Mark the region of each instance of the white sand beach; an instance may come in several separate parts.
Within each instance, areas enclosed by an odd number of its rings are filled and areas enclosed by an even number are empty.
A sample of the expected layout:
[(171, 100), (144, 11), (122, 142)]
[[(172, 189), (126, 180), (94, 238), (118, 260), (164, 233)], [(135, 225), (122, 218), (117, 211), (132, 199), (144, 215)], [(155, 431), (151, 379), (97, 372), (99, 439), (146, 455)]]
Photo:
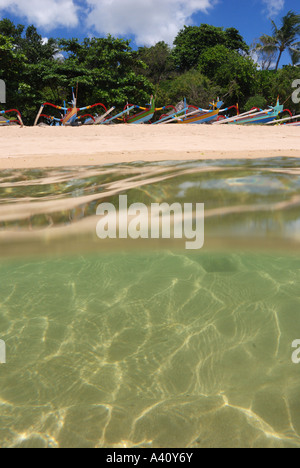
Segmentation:
[(75, 128), (67, 127), (6, 127), (0, 128), (0, 144), (1, 148), (0, 163), (0, 169), (50, 167), (90, 165), (139, 161), (186, 160), (199, 159), (218, 159), (278, 157), (300, 157), (300, 127), (279, 126), (273, 127), (269, 126), (181, 125), (172, 124), (159, 126), (143, 125), (127, 125), (91, 126)]

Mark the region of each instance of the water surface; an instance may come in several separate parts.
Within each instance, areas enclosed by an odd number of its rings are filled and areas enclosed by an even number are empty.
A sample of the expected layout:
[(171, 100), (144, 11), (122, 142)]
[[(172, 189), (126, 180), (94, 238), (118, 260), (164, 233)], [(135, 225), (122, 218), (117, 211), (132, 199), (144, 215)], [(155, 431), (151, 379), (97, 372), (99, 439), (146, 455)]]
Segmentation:
[[(300, 366), (292, 363), (292, 342), (300, 337), (300, 257), (299, 253), (300, 213), (300, 160), (277, 158), (272, 160), (195, 162), (119, 165), (27, 171), (2, 171), (0, 180), (0, 336), (7, 344), (7, 363), (0, 366), (0, 447), (300, 447)], [(129, 202), (205, 203), (205, 248), (192, 253), (175, 241), (100, 241), (95, 234), (97, 220), (96, 209), (100, 202), (109, 201), (117, 205), (119, 194), (127, 194)]]

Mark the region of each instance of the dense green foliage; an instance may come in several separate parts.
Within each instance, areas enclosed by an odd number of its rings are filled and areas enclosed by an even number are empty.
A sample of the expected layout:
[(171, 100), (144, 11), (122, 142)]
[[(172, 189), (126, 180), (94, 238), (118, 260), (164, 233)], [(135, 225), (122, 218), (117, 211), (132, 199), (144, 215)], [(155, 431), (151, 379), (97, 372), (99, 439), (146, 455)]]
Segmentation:
[(186, 27), (180, 31), (174, 41), (174, 59), (179, 71), (186, 71), (197, 66), (201, 56), (205, 51), (218, 45), (221, 45), (225, 48), (232, 51), (241, 51), (248, 52), (249, 48), (239, 33), (235, 28), (224, 29), (204, 24), (199, 27), (195, 26)]
[(218, 45), (205, 51), (204, 51), (199, 60), (199, 68), (203, 73), (222, 87), (223, 95), (227, 94), (232, 102), (236, 102), (240, 101), (243, 105), (246, 96), (251, 96), (255, 91), (255, 85), (257, 69), (251, 58), (242, 56), (237, 51), (229, 50), (223, 45)]
[(212, 81), (197, 70), (191, 70), (181, 74), (171, 80), (167, 80), (161, 83), (158, 95), (160, 102), (164, 102), (177, 103), (186, 97), (189, 103), (200, 107), (207, 108), (209, 102), (216, 100), (217, 97), (221, 95), (221, 87), (214, 85)]
[(176, 76), (174, 57), (173, 57), (171, 48), (164, 42), (162, 41), (151, 47), (140, 47), (136, 53), (137, 57), (147, 66), (145, 68), (139, 71), (145, 75), (151, 82), (157, 85), (163, 80)]
[[(297, 40), (299, 30), (291, 11), (287, 17), (283, 18), (283, 26), (274, 30), (274, 37), (268, 36), (261, 43), (261, 49), (255, 47), (265, 65), (260, 70), (249, 54), (249, 47), (235, 28), (224, 29), (208, 25), (186, 27), (180, 31), (175, 39), (173, 49), (162, 41), (151, 47), (141, 47), (136, 51), (132, 50), (129, 41), (113, 37), (85, 39), (82, 43), (77, 39), (43, 39), (34, 26), (15, 25), (8, 19), (0, 20), (0, 78), (7, 82), (7, 107), (20, 109), (27, 124), (31, 124), (41, 103), (47, 101), (60, 105), (71, 98), (71, 87), (78, 87), (79, 91), (78, 105), (81, 107), (98, 102), (102, 102), (109, 107), (113, 105), (121, 110), (127, 101), (142, 105), (148, 102), (151, 92), (156, 95), (158, 106), (174, 104), (186, 97), (189, 104), (197, 105), (206, 108), (210, 102), (218, 97), (224, 101), (226, 106), (239, 103), (241, 110), (274, 104), (278, 96), (294, 112), (300, 113), (300, 105), (290, 101), (293, 91), (292, 82), (300, 77), (300, 69), (295, 65), (299, 62)], [(292, 65), (276, 70), (268, 70), (273, 59), (279, 63), (281, 52), (277, 41), (286, 38), (285, 47), (290, 49)]]
[(24, 30), (24, 26), (15, 26), (8, 20), (1, 20), (0, 25), (0, 78), (6, 81), (8, 90), (7, 103), (9, 107), (16, 107), (20, 109), (26, 123), (32, 123), (39, 107), (43, 102), (48, 101), (61, 106), (64, 100), (70, 102), (71, 94), (71, 87), (79, 87), (79, 96), (78, 105), (82, 107), (102, 101), (107, 106), (114, 105), (118, 108), (123, 108), (127, 100), (138, 103), (148, 102), (149, 96), (154, 90), (152, 83), (141, 73), (134, 71), (146, 67), (131, 48), (128, 41), (111, 37), (86, 39), (81, 43), (77, 39), (67, 40), (58, 40), (50, 39), (45, 43), (33, 25)]

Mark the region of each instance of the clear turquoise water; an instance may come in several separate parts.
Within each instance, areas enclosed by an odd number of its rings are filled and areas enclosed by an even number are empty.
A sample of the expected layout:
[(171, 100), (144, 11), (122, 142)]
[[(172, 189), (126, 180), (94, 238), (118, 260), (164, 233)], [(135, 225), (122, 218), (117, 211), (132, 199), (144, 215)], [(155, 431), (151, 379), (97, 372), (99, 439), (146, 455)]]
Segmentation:
[[(231, 161), (126, 165), (37, 171), (3, 171), (0, 179), (0, 338), (6, 341), (8, 362), (0, 366), (0, 447), (300, 447), (300, 366), (292, 363), (292, 342), (300, 337), (300, 257), (299, 253), (300, 199), (300, 160), (274, 159), (253, 162)], [(116, 203), (119, 193), (127, 194), (130, 202), (204, 202), (206, 210), (205, 247), (201, 251), (189, 252), (173, 241), (155, 242), (101, 241), (95, 237), (97, 204), (103, 200)]]

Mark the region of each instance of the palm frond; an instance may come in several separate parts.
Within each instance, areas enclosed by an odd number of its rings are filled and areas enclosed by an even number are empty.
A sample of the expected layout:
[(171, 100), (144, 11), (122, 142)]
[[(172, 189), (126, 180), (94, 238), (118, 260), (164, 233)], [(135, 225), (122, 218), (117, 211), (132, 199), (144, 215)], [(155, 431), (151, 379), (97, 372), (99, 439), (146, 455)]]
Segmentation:
[(289, 52), (291, 57), (292, 63), (292, 65), (300, 65), (300, 51), (298, 50), (294, 50), (290, 49)]
[(271, 20), (272, 26), (273, 36), (276, 37), (278, 33), (279, 30), (276, 24), (273, 20)]

